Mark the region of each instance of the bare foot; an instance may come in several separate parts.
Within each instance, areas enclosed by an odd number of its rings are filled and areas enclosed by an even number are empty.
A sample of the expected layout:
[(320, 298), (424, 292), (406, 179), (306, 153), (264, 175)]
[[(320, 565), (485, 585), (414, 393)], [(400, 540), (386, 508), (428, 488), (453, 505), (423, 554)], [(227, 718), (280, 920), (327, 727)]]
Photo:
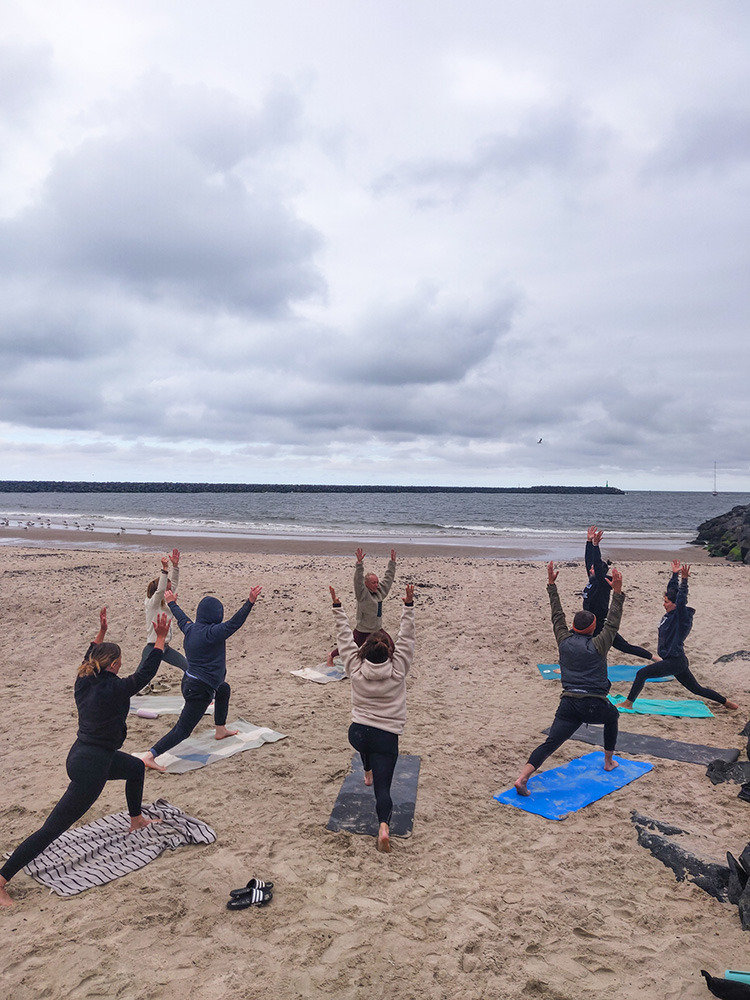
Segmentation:
[(605, 757), (604, 768), (605, 771), (611, 771), (618, 767), (619, 763), (614, 760), (607, 760)]
[(364, 771), (364, 784), (367, 786), (373, 786), (373, 774), (372, 770)]
[(8, 907), (14, 904), (12, 899), (5, 889), (5, 884), (7, 884), (5, 880), (3, 880), (3, 883), (0, 887), (0, 907)]
[(326, 659), (326, 664), (328, 668), (332, 668), (334, 665), (334, 658), (332, 654), (333, 653), (329, 653)]
[(156, 763), (155, 760), (154, 755), (149, 751), (141, 757), (142, 760), (146, 768), (155, 770), (162, 773), (166, 773), (166, 768)]
[(728, 700), (725, 700), (724, 707), (730, 710), (736, 710), (740, 707), (738, 704)]
[(222, 725), (222, 726), (216, 725), (215, 738), (217, 740), (221, 740), (238, 734), (239, 730), (231, 730)]
[(155, 820), (147, 818), (140, 814), (139, 816), (130, 818), (130, 824), (129, 833), (135, 832), (136, 830), (143, 829), (149, 825), (156, 823), (162, 822), (162, 820)]
[(618, 704), (616, 707), (622, 709), (632, 710), (633, 706), (632, 702), (626, 699), (626, 700)]
[(518, 795), (526, 797), (530, 796), (530, 793), (527, 787), (526, 781), (523, 781), (519, 778), (514, 785), (516, 791)]
[(377, 850), (382, 853), (390, 853), (391, 849), (388, 824), (384, 823), (381, 823), (379, 829), (376, 845)]

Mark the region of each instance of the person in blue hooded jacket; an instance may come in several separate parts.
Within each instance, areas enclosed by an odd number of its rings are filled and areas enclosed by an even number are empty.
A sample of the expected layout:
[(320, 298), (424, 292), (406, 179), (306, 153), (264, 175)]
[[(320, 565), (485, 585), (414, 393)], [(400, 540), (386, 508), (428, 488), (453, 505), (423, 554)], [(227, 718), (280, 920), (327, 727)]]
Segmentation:
[(687, 605), (690, 565), (680, 565), (680, 560), (672, 560), (672, 574), (663, 598), (664, 613), (658, 628), (658, 654), (661, 659), (639, 670), (636, 675), (627, 698), (619, 707), (623, 709), (632, 709), (633, 703), (640, 694), (647, 679), (673, 675), (678, 682), (689, 691), (703, 698), (719, 703), (730, 709), (737, 709), (738, 705), (712, 689), (702, 686), (689, 669), (689, 662), (684, 650), (684, 642), (692, 628), (695, 609)]
[(142, 757), (145, 767), (164, 772), (164, 767), (156, 764), (155, 758), (189, 737), (214, 699), (215, 738), (219, 740), (236, 734), (237, 730), (229, 730), (226, 726), (231, 688), (226, 681), (226, 640), (243, 626), (262, 589), (259, 585), (251, 589), (248, 599), (228, 621), (223, 622), (224, 610), (222, 603), (215, 597), (208, 596), (199, 601), (194, 623), (176, 603), (176, 596), (170, 589), (165, 593), (164, 600), (184, 635), (183, 645), (188, 667), (183, 676), (181, 688), (185, 703), (176, 725)]

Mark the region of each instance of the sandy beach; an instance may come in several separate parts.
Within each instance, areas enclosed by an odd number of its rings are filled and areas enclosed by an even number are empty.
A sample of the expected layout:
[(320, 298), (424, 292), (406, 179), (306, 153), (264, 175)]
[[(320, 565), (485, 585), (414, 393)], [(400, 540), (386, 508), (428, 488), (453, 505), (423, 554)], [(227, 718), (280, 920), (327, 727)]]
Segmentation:
[[(232, 613), (256, 583), (264, 590), (246, 625), (229, 643), (230, 715), (278, 730), (289, 738), (185, 775), (146, 775), (145, 803), (161, 797), (214, 827), (216, 844), (170, 851), (136, 873), (68, 899), (57, 898), (21, 872), (9, 886), (17, 905), (2, 912), (2, 986), (13, 1000), (48, 998), (251, 998), (361, 1000), (388, 994), (420, 1000), (493, 998), (690, 1000), (708, 995), (698, 970), (750, 969), (748, 937), (741, 929), (736, 906), (719, 903), (689, 881), (682, 882), (637, 843), (632, 810), (690, 831), (681, 844), (705, 860), (724, 864), (727, 850), (738, 856), (750, 838), (750, 806), (737, 799), (737, 784), (711, 785), (702, 766), (653, 758), (652, 773), (557, 823), (498, 804), (491, 796), (509, 787), (555, 713), (560, 686), (541, 678), (535, 664), (557, 660), (546, 594), (544, 564), (519, 548), (515, 562), (484, 550), (400, 545), (397, 582), (385, 605), (384, 622), (395, 633), (405, 583), (416, 584), (417, 655), (408, 684), (408, 721), (400, 749), (423, 760), (413, 835), (379, 855), (371, 838), (326, 832), (325, 825), (353, 754), (345, 738), (350, 718), (349, 682), (318, 685), (293, 677), (290, 670), (321, 663), (334, 640), (328, 584), (352, 611), (353, 545), (268, 539), (240, 544), (182, 540), (180, 604), (191, 614), (202, 595), (215, 593)], [(71, 685), (103, 604), (109, 608), (110, 638), (123, 646), (124, 674), (136, 668), (143, 642), (142, 606), (145, 584), (157, 574), (159, 548), (172, 549), (172, 538), (107, 548), (41, 532), (29, 544), (0, 546), (5, 613), (1, 640), (4, 711), (0, 850), (8, 852), (40, 825), (67, 785), (64, 762), (77, 726)], [(745, 747), (740, 731), (750, 715), (748, 661), (714, 664), (719, 656), (748, 648), (749, 568), (710, 560), (700, 549), (686, 548), (678, 554), (694, 564), (689, 598), (697, 617), (686, 647), (696, 677), (741, 703), (738, 713), (716, 707), (714, 719), (621, 717), (621, 729), (720, 747)], [(605, 551), (619, 560), (627, 596), (621, 631), (631, 642), (654, 646), (671, 551)], [(275, 882), (274, 900), (266, 908), (227, 913), (228, 889), (244, 884), (252, 874)], [(585, 576), (581, 559), (561, 562), (558, 584), (566, 612), (578, 610)], [(131, 717), (125, 751), (144, 751), (172, 722)], [(84, 822), (124, 808), (123, 786), (111, 782)], [(570, 741), (544, 767), (548, 770), (592, 748)], [(383, 574), (388, 548), (368, 548), (367, 567)], [(667, 682), (651, 697), (687, 698), (684, 688)], [(163, 665), (159, 676), (179, 692), (179, 672)], [(609, 662), (633, 662), (614, 652)]]

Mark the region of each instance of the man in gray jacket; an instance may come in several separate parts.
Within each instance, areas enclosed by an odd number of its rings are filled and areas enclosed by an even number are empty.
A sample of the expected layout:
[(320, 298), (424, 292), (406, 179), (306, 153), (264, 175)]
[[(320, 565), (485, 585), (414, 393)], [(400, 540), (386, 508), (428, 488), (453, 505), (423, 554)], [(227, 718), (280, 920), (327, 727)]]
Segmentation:
[[(364, 551), (361, 547), (356, 550), (356, 560), (354, 576), (354, 590), (357, 603), (356, 626), (353, 631), (354, 640), (359, 648), (371, 633), (382, 630), (382, 605), (394, 582), (396, 570), (396, 552), (392, 548), (389, 562), (382, 582), (375, 573), (364, 573)], [(327, 656), (327, 665), (332, 668), (334, 659), (339, 654), (338, 647)]]
[(558, 575), (551, 560), (548, 565), (548, 590), (554, 634), (558, 645), (563, 693), (546, 741), (533, 751), (514, 785), (519, 795), (528, 796), (527, 782), (534, 771), (584, 723), (604, 725), (604, 770), (612, 770), (619, 765), (613, 759), (618, 731), (618, 712), (608, 699), (610, 684), (607, 671), (607, 654), (619, 629), (623, 606), (622, 575), (613, 567), (611, 583), (613, 598), (605, 624), (599, 635), (593, 636), (598, 621), (591, 611), (578, 611), (574, 617), (572, 631), (568, 627), (555, 582)]

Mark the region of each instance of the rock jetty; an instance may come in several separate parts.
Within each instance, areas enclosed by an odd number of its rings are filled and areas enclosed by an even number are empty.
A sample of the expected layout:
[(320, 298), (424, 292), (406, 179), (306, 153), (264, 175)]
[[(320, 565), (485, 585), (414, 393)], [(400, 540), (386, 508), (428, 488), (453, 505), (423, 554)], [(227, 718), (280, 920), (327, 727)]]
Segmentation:
[(730, 561), (741, 562), (750, 565), (750, 505), (737, 505), (729, 512), (703, 522), (698, 528), (698, 535), (693, 544), (705, 545), (711, 556), (723, 556)]

